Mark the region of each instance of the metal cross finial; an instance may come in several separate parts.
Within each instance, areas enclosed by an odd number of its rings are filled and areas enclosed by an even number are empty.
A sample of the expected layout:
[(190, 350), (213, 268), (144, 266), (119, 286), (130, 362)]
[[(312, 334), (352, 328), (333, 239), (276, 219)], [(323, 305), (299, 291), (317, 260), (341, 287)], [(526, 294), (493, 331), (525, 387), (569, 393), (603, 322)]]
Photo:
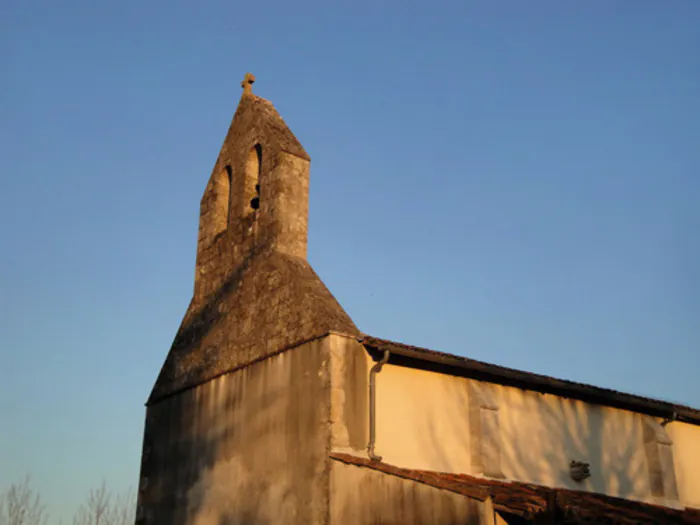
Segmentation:
[(246, 73), (244, 78), (242, 82), (241, 81), (241, 86), (244, 90), (244, 94), (252, 94), (252, 85), (255, 81), (255, 76), (250, 73)]

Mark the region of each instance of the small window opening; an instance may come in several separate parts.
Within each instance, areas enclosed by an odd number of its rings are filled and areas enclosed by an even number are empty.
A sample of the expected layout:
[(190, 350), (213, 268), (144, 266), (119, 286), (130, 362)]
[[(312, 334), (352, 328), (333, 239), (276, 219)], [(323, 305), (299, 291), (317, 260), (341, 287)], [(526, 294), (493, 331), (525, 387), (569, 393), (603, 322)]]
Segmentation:
[(259, 209), (259, 196), (260, 186), (258, 183), (255, 187), (256, 191), (256, 195), (251, 200), (250, 204), (252, 209), (255, 210)]
[(258, 210), (260, 206), (260, 175), (262, 163), (262, 147), (258, 144), (250, 150), (246, 163), (245, 192), (245, 204), (251, 210)]

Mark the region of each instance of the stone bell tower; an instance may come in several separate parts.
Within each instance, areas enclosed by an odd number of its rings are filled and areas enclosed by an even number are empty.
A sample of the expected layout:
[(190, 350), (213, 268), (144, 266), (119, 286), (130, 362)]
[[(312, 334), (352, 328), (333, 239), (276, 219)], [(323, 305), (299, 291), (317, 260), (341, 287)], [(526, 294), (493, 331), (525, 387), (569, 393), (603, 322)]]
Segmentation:
[(309, 179), (309, 156), (269, 101), (253, 95), (251, 87), (255, 77), (248, 73), (242, 83), (244, 91), (201, 202), (200, 221), (195, 282), (195, 299), (205, 297), (219, 288), (227, 274), (253, 254), (269, 249), (306, 259)]
[[(255, 448), (272, 435), (255, 426), (273, 396), (294, 411), (301, 405), (288, 403), (295, 384), (301, 385), (318, 364), (310, 363), (297, 370), (285, 372), (283, 382), (256, 384), (255, 393), (239, 391), (254, 371), (279, 365), (274, 357), (331, 332), (358, 334), (357, 328), (306, 261), (310, 157), (270, 102), (252, 93), (253, 76), (248, 73), (242, 83), (243, 93), (201, 200), (193, 297), (148, 400), (140, 480), (137, 524), (185, 524), (202, 522), (202, 513), (219, 511), (229, 503), (202, 503), (202, 479), (226, 472), (225, 480), (215, 482), (224, 491), (249, 490), (254, 484), (243, 482), (245, 476), (253, 477), (265, 469), (248, 463), (254, 460), (269, 463), (270, 449)], [(279, 469), (300, 458), (279, 457)], [(316, 359), (305, 346), (308, 359)], [(302, 463), (297, 470), (302, 473), (307, 463)], [(241, 504), (234, 506), (240, 517)], [(251, 415), (233, 415), (241, 411)]]

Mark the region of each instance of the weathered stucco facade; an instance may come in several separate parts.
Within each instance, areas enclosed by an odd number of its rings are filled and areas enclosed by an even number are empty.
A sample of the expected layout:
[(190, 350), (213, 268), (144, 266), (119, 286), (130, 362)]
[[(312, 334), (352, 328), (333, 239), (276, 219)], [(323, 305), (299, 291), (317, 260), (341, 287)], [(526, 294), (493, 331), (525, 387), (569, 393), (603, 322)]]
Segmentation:
[(281, 516), (291, 523), (325, 523), (328, 504), (328, 444), (329, 384), (326, 341), (322, 339), (309, 342), (219, 377), (149, 406), (147, 420), (147, 441), (144, 445), (139, 520), (144, 523), (220, 525), (226, 523), (278, 524)]
[[(698, 479), (700, 452), (700, 426), (677, 420), (663, 424), (663, 419), (646, 414), (582, 401), (577, 399), (465, 377), (457, 370), (429, 370), (404, 361), (395, 366), (390, 360), (376, 377), (376, 452), (385, 463), (413, 470), (462, 473), (578, 491), (586, 491), (676, 508), (689, 507), (700, 508), (700, 485)], [(350, 439), (351, 435), (366, 433), (367, 403), (349, 400), (368, 389), (368, 376), (375, 360), (360, 340), (334, 335), (333, 388), (340, 391), (332, 396), (334, 451), (365, 456), (366, 440)], [(577, 483), (570, 475), (571, 460), (590, 463), (591, 476)], [(355, 490), (350, 482), (347, 491)]]
[(202, 198), (193, 297), (148, 400), (136, 525), (264, 525), (281, 523), (315, 525), (383, 524), (480, 525), (539, 523), (700, 523), (700, 410), (518, 371), (362, 335), (306, 261), (309, 176), (309, 157), (270, 102), (251, 94), (252, 75), (245, 76), (243, 94)]

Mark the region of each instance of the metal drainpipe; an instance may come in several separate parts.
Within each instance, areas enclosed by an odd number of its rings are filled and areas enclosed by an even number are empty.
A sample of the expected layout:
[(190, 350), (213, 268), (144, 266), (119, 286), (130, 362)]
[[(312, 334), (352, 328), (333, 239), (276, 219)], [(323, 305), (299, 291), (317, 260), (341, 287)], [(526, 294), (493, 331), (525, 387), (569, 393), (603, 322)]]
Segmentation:
[(383, 365), (387, 363), (390, 357), (390, 353), (389, 350), (384, 350), (384, 354), (381, 360), (374, 364), (370, 371), (369, 380), (369, 442), (367, 448), (369, 459), (373, 461), (381, 461), (382, 457), (375, 454), (376, 428), (376, 376), (381, 370)]

